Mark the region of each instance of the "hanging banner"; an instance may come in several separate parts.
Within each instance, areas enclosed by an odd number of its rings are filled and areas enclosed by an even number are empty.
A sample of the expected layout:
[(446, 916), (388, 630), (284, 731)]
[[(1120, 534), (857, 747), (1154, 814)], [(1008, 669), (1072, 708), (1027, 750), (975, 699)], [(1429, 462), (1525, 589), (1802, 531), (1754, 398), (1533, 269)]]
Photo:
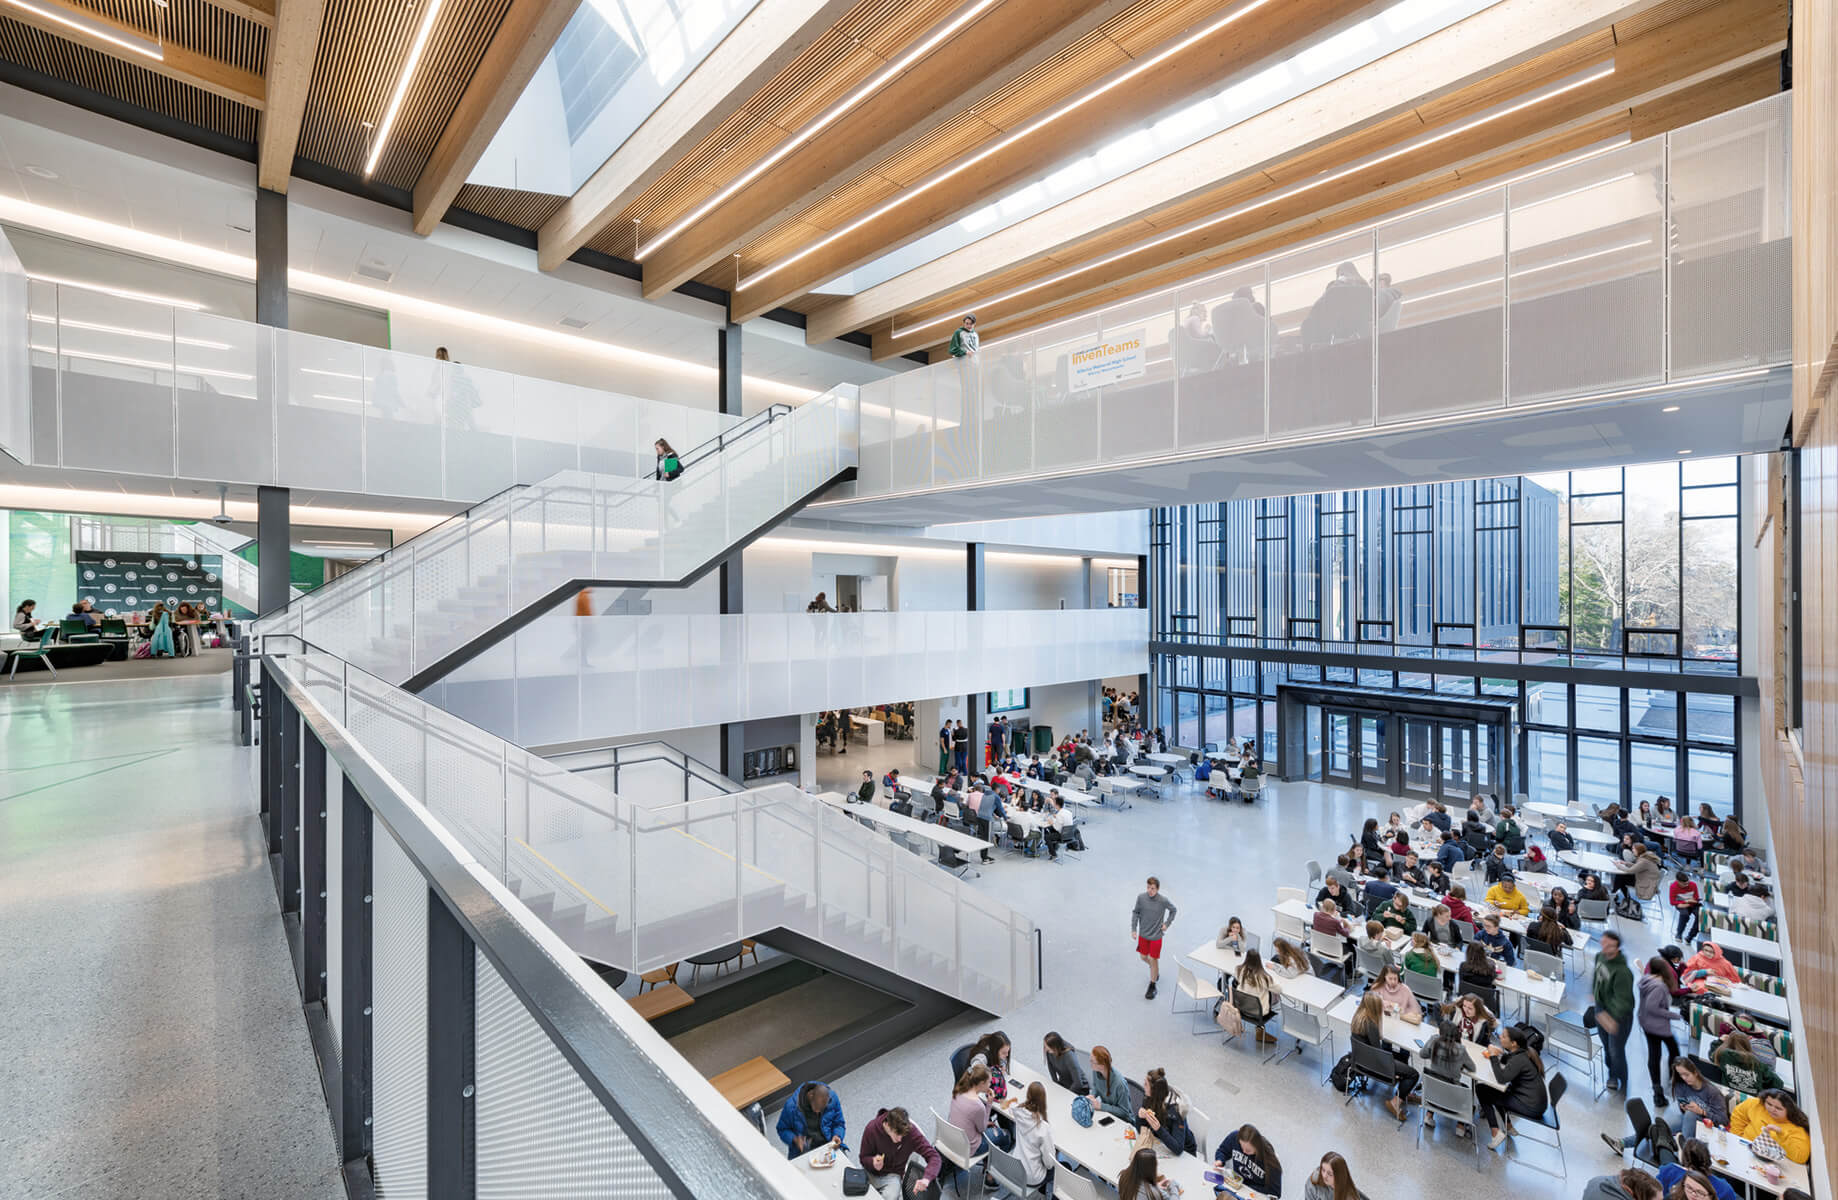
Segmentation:
[(1146, 329), (1116, 332), (1098, 343), (1075, 350), (1071, 355), (1069, 375), (1069, 390), (1077, 392), (1141, 377), (1146, 373)]

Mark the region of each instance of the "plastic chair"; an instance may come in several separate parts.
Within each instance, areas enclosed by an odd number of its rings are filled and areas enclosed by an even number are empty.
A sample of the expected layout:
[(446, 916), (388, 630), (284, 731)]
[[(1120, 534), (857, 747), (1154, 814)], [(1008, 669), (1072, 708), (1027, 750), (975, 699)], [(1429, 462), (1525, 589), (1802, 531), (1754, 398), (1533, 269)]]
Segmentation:
[(1611, 913), (1609, 901), (1579, 899), (1577, 905), (1578, 919), (1583, 925), (1598, 924), (1606, 927), (1609, 922)]
[(1003, 1150), (999, 1146), (991, 1145), (988, 1150), (985, 1171), (998, 1182), (1005, 1191), (1024, 1200), (1048, 1196), (1043, 1185), (1030, 1187), (1026, 1182), (1026, 1172), (1017, 1156)]
[(965, 1043), (953, 1050), (950, 1055), (951, 1085), (954, 1086), (968, 1068), (969, 1060), (973, 1057), (976, 1043)]
[[(1333, 1032), (1331, 1027), (1316, 1014), (1293, 1002), (1286, 1002), (1281, 1005), (1282, 1035), (1294, 1039), (1294, 1047), (1281, 1053), (1273, 1061), (1280, 1062), (1291, 1054), (1299, 1054), (1302, 1045), (1327, 1048), (1322, 1058), (1321, 1082), (1325, 1082), (1333, 1055)], [(1208, 1149), (1202, 1146), (1203, 1153)]]
[(1279, 886), (1276, 890), (1276, 902), (1280, 904), (1292, 900), (1302, 903), (1307, 904), (1306, 894), (1303, 890), (1291, 887)]
[[(1475, 1101), (1472, 1079), (1465, 1077), (1459, 1082), (1450, 1082), (1426, 1071), (1421, 1076), (1420, 1097), (1426, 1117), (1432, 1114), (1454, 1120), (1475, 1127)], [(1477, 1169), (1480, 1163), (1481, 1140), (1478, 1128), (1474, 1128), (1470, 1139), (1475, 1146)], [(1421, 1147), (1425, 1122), (1419, 1121), (1417, 1143)]]
[(1385, 964), (1378, 954), (1356, 945), (1354, 953), (1355, 970), (1357, 974), (1376, 981)]
[(1096, 1182), (1062, 1165), (1055, 1172), (1055, 1194), (1063, 1200), (1102, 1200)]
[[(1599, 1043), (1582, 1024), (1581, 1017), (1573, 1012), (1550, 1013), (1545, 1020), (1546, 1054), (1554, 1056), (1568, 1055), (1580, 1058), (1588, 1071), (1592, 1097), (1599, 1097), (1603, 1089), (1596, 1086), (1597, 1066), (1601, 1052)], [(1709, 1063), (1699, 1060), (1701, 1067), (1708, 1068)]]
[[(983, 1167), (987, 1153), (972, 1153), (968, 1137), (965, 1132), (932, 1109), (934, 1120), (934, 1133), (933, 1142), (942, 1157), (961, 1173), (954, 1176), (960, 1195), (974, 1195), (980, 1187)], [(964, 1190), (963, 1183), (967, 1180), (973, 1185), (970, 1193)]]
[(1308, 872), (1308, 877), (1304, 895), (1317, 892), (1322, 884), (1324, 877), (1323, 870), (1318, 860), (1311, 859), (1305, 864)]
[[(1350, 1071), (1371, 1081), (1395, 1086), (1397, 1082), (1397, 1064), (1390, 1052), (1382, 1047), (1355, 1039), (1350, 1041)], [(1350, 1104), (1353, 1096), (1350, 1088), (1346, 1103)]]
[(1439, 1004), (1443, 1002), (1444, 990), (1440, 976), (1407, 970), (1401, 972), (1403, 980), (1417, 998), (1426, 1003)]
[(11, 661), (8, 677), (10, 682), (16, 674), (19, 663), (22, 659), (37, 659), (51, 674), (53, 679), (57, 679), (57, 670), (47, 655), (56, 634), (55, 629), (47, 628), (41, 633), (39, 641), (35, 647), (18, 649), (12, 652)]
[(1563, 979), (1565, 972), (1565, 965), (1562, 956), (1529, 949), (1526, 951), (1524, 966), (1529, 970), (1534, 970), (1553, 979)]
[(1314, 974), (1318, 977), (1344, 987), (1347, 982), (1346, 971), (1341, 962), (1331, 962), (1311, 950), (1306, 950), (1304, 953), (1310, 964)]
[[(1276, 1011), (1265, 1006), (1264, 1002), (1242, 989), (1234, 989), (1231, 1000), (1246, 1026), (1255, 1028), (1259, 1033), (1264, 1032), (1268, 1023), (1276, 1017)], [(1265, 1057), (1264, 1061), (1268, 1062), (1275, 1052)], [(1226, 1041), (1230, 1041), (1233, 1037), (1228, 1037)]]
[(1489, 1010), (1497, 1014), (1502, 1011), (1499, 987), (1479, 984), (1458, 977), (1457, 995), (1477, 995)]
[[(1539, 1139), (1532, 1139), (1546, 1145), (1552, 1145), (1560, 1151), (1560, 1178), (1567, 1180), (1567, 1157), (1562, 1146), (1559, 1104), (1567, 1089), (1567, 1081), (1560, 1072), (1553, 1074), (1547, 1082), (1548, 1104), (1542, 1116), (1533, 1118), (1515, 1114), (1515, 1124), (1522, 1128), (1527, 1125), (1542, 1127), (1551, 1130), (1555, 1138), (1552, 1142), (1544, 1143)], [(1515, 1154), (1514, 1158), (1521, 1162), (1525, 1162)]]
[[(1212, 984), (1198, 979), (1188, 967), (1182, 965), (1177, 967), (1177, 988), (1171, 999), (1171, 1011), (1177, 1013), (1184, 1011), (1197, 1015), (1211, 1016), (1214, 1003), (1224, 998), (1224, 993)], [(1176, 1007), (1182, 995), (1195, 1002), (1193, 1007), (1183, 1010)], [(1197, 1028), (1192, 1031), (1196, 1036), (1206, 1032), (1205, 1028)]]
[(1308, 939), (1308, 929), (1299, 919), (1281, 912), (1274, 914), (1275, 934), (1299, 945)]

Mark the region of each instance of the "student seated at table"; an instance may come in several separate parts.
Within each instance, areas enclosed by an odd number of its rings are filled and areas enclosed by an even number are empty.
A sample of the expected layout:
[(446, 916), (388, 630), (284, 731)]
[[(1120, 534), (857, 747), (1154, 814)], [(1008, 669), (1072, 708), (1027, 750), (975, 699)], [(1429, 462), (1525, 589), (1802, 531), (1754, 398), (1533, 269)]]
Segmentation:
[(1397, 872), (1397, 880), (1401, 885), (1409, 887), (1426, 887), (1429, 882), (1429, 875), (1415, 850), (1406, 848), (1402, 853), (1403, 861)]
[(1489, 957), (1508, 966), (1517, 966), (1517, 954), (1511, 938), (1502, 930), (1500, 916), (1490, 913), (1483, 917), (1481, 925), (1476, 931), (1475, 942), (1484, 948)]
[(1370, 869), (1376, 865), (1390, 864), (1391, 853), (1381, 836), (1379, 830), (1379, 821), (1375, 818), (1367, 818), (1360, 834), (1360, 845), (1365, 865)]
[(1568, 930), (1580, 930), (1581, 922), (1576, 899), (1570, 895), (1565, 887), (1559, 885), (1551, 888), (1546, 896), (1546, 906), (1554, 910), (1560, 923)]
[(1446, 872), (1452, 872), (1468, 859), (1468, 847), (1452, 831), (1444, 831), (1436, 856), (1437, 861)]
[(1015, 1154), (1020, 1161), (1028, 1188), (1040, 1188), (1048, 1195), (1052, 1194), (1051, 1181), (1056, 1163), (1056, 1152), (1053, 1134), (1047, 1119), (1047, 1101), (1044, 1085), (1037, 1081), (1029, 1084), (1022, 1103), (1014, 1108), (1012, 1114), (1015, 1130)]
[(1158, 1155), (1152, 1146), (1144, 1145), (1135, 1150), (1118, 1178), (1117, 1185), (1119, 1200), (1175, 1200), (1178, 1194), (1175, 1186), (1160, 1172)]
[(1368, 1200), (1366, 1194), (1355, 1185), (1345, 1158), (1338, 1153), (1329, 1150), (1321, 1159), (1317, 1167), (1309, 1176), (1306, 1182), (1303, 1200)]
[[(1326, 879), (1338, 882), (1342, 889), (1350, 893), (1357, 883), (1357, 873), (1354, 869), (1354, 856), (1348, 852), (1337, 856), (1334, 864), (1325, 871)], [(1338, 903), (1340, 898), (1336, 897)]]
[(1546, 954), (1557, 955), (1572, 944), (1569, 931), (1558, 917), (1556, 907), (1548, 902), (1540, 911), (1536, 922), (1531, 925), (1526, 935), (1526, 947)]
[[(1675, 1133), (1682, 1133), (1706, 1118), (1720, 1128), (1729, 1122), (1729, 1102), (1722, 1090), (1705, 1076), (1697, 1059), (1690, 1055), (1680, 1055), (1672, 1060), (1670, 1070), (1672, 1112), (1663, 1118)], [(1620, 1138), (1604, 1132), (1601, 1139), (1618, 1155), (1631, 1146), (1639, 1158), (1650, 1162), (1653, 1152), (1650, 1137), (1642, 1136), (1636, 1144), (1633, 1137)]]
[(777, 1134), (788, 1147), (788, 1158), (798, 1158), (824, 1142), (838, 1148), (845, 1147), (846, 1128), (840, 1098), (828, 1084), (812, 1080), (799, 1086), (782, 1108), (777, 1123)]
[(964, 1132), (973, 1155), (980, 1154), (988, 1143), (1007, 1149), (1012, 1146), (1012, 1136), (995, 1117), (994, 1099), (991, 1093), (989, 1070), (982, 1065), (966, 1068), (954, 1086), (947, 1116), (948, 1121)]
[(1371, 877), (1367, 881), (1363, 890), (1362, 902), (1369, 913), (1381, 910), (1399, 890), (1389, 879), (1389, 869), (1385, 864), (1381, 863), (1372, 867)]
[(1138, 1130), (1157, 1139), (1171, 1154), (1196, 1153), (1195, 1140), (1186, 1120), (1184, 1100), (1173, 1090), (1166, 1077), (1165, 1069), (1159, 1067), (1150, 1070), (1145, 1078), (1145, 1100), (1136, 1115)]
[[(1425, 1045), (1422, 1052), (1425, 1072), (1445, 1082), (1460, 1083), (1465, 1075), (1473, 1074), (1473, 1061), (1466, 1049), (1460, 1026), (1454, 1021), (1443, 1015), (1439, 1023), (1437, 1032)], [(1423, 1122), (1426, 1128), (1434, 1128), (1435, 1114), (1426, 1109), (1423, 1115)], [(1458, 1122), (1457, 1136), (1466, 1137), (1472, 1134), (1467, 1122)]]
[(1589, 1180), (1582, 1191), (1581, 1200), (1663, 1200), (1664, 1192), (1656, 1178), (1644, 1169), (1626, 1168), (1613, 1175), (1598, 1176)]
[(1728, 910), (1732, 915), (1741, 919), (1760, 922), (1772, 918), (1773, 910), (1770, 890), (1763, 884), (1752, 882), (1747, 891), (1739, 895), (1732, 895), (1727, 903)]
[[(1260, 1003), (1265, 1013), (1274, 1013), (1282, 991), (1279, 981), (1265, 967), (1257, 951), (1253, 948), (1245, 951), (1244, 959), (1234, 979), (1234, 991), (1244, 993)], [(1262, 1029), (1257, 1029), (1256, 1041), (1261, 1044), (1275, 1044), (1277, 1039)]]
[(1741, 983), (1741, 975), (1707, 933), (1699, 937), (1697, 952), (1684, 961), (1680, 974), (1681, 982), (1696, 992), (1702, 992), (1710, 980), (1720, 980), (1727, 984)]
[(1429, 801), (1430, 809), (1425, 818), (1443, 832), (1448, 832), (1452, 829), (1453, 821), (1444, 804), (1439, 801)]
[(902, 1200), (909, 1162), (916, 1156), (924, 1162), (924, 1171), (912, 1188), (915, 1193), (923, 1193), (932, 1187), (943, 1165), (942, 1156), (913, 1124), (904, 1108), (881, 1108), (864, 1128), (860, 1139), (859, 1158), (868, 1175), (870, 1187), (884, 1200)]
[(1688, 815), (1680, 817), (1678, 825), (1671, 835), (1675, 847), (1680, 856), (1694, 859), (1700, 856), (1703, 843), (1703, 836), (1694, 818)]
[(1385, 1102), (1386, 1109), (1400, 1122), (1406, 1120), (1405, 1107), (1419, 1080), (1418, 1072), (1409, 1064), (1408, 1056), (1400, 1049), (1388, 1046), (1383, 1037), (1384, 1002), (1375, 988), (1368, 992), (1360, 1001), (1351, 1022), (1351, 1035), (1354, 1040), (1389, 1051), (1395, 1059), (1396, 1080), (1392, 1093)]
[(1257, 939), (1246, 932), (1241, 919), (1233, 915), (1220, 931), (1215, 943), (1216, 948), (1230, 951), (1241, 954), (1256, 947)]
[(1350, 907), (1356, 903), (1349, 889), (1343, 885), (1338, 877), (1330, 873), (1314, 899), (1315, 908), (1319, 908), (1324, 901), (1332, 901), (1343, 915)]
[(1230, 1170), (1242, 1179), (1247, 1188), (1262, 1195), (1277, 1197), (1281, 1195), (1281, 1164), (1273, 1147), (1255, 1126), (1247, 1123), (1227, 1133), (1214, 1151), (1213, 1165), (1216, 1170)]
[(1476, 922), (1475, 916), (1466, 902), (1466, 894), (1464, 886), (1460, 884), (1453, 884), (1442, 898), (1442, 904), (1448, 908), (1452, 917), (1473, 926)]
[(1463, 961), (1457, 971), (1458, 979), (1474, 986), (1496, 987), (1498, 976), (1494, 962), (1487, 947), (1480, 939), (1481, 930), (1477, 929), (1476, 939), (1468, 943)]
[(1377, 912), (1378, 920), (1388, 929), (1396, 929), (1407, 935), (1415, 932), (1417, 924), (1408, 895), (1402, 890), (1393, 895), (1391, 903)]
[(1433, 977), (1438, 977), (1441, 969), (1440, 962), (1433, 949), (1427, 933), (1421, 929), (1410, 934), (1410, 942), (1403, 955), (1402, 964), (1403, 970)]
[(1301, 950), (1288, 940), (1282, 937), (1273, 938), (1271, 958), (1268, 965), (1268, 970), (1279, 979), (1293, 979), (1309, 975), (1311, 971), (1309, 962)]
[(1729, 1132), (1751, 1142), (1765, 1131), (1771, 1135), (1791, 1162), (1803, 1164), (1809, 1162), (1810, 1152), (1809, 1119), (1789, 1094), (1778, 1087), (1771, 1087), (1735, 1106), (1730, 1115)]
[(1041, 801), (1038, 807), (1045, 817), (1044, 839), (1050, 858), (1056, 860), (1058, 847), (1063, 844), (1070, 851), (1083, 852), (1087, 849), (1076, 817), (1064, 807), (1056, 791), (1048, 798)]
[(1754, 1094), (1784, 1085), (1773, 1065), (1774, 1059), (1758, 1052), (1758, 1045), (1745, 1032), (1732, 1030), (1721, 1038), (1710, 1052), (1710, 1063), (1721, 1071), (1725, 1085), (1737, 1091)]
[(966, 1067), (983, 1066), (990, 1072), (992, 1097), (999, 1101), (1008, 1095), (1008, 1075), (1013, 1046), (1004, 1031), (997, 1030), (984, 1035), (976, 1044)]
[(1397, 961), (1396, 956), (1385, 939), (1385, 928), (1378, 920), (1368, 920), (1356, 942), (1357, 948), (1386, 965), (1394, 965)]
[(1380, 970), (1368, 993), (1378, 995), (1384, 1004), (1394, 1009), (1401, 1018), (1412, 1023), (1420, 1022), (1423, 1015), (1419, 1001), (1402, 979), (1400, 968), (1395, 961), (1386, 965)]
[(1529, 902), (1527, 896), (1516, 887), (1516, 875), (1509, 871), (1501, 874), (1485, 896), (1486, 903), (1503, 913), (1523, 917), (1529, 914)]
[(1422, 930), (1432, 944), (1443, 945), (1459, 948), (1463, 945), (1465, 940), (1447, 904), (1438, 903), (1433, 909)]
[(1694, 1138), (1678, 1143), (1679, 1161), (1666, 1163), (1658, 1168), (1656, 1176), (1671, 1200), (1739, 1200), (1735, 1190), (1719, 1175), (1714, 1173), (1710, 1151), (1705, 1143)]
[(1526, 1025), (1511, 1025), (1500, 1030), (1498, 1045), (1483, 1050), (1491, 1068), (1491, 1079), (1478, 1071), (1474, 1091), (1479, 1114), (1491, 1131), (1489, 1147), (1496, 1150), (1513, 1130), (1512, 1116), (1517, 1115), (1539, 1120), (1548, 1106), (1543, 1063), (1534, 1044), (1537, 1039), (1536, 1032)]
[(1424, 881), (1420, 886), (1422, 890), (1437, 896), (1445, 893), (1450, 883), (1449, 878), (1440, 861), (1432, 859), (1423, 864)]
[(1324, 898), (1319, 903), (1311, 916), (1311, 930), (1335, 937), (1350, 936), (1352, 930), (1348, 922), (1339, 915), (1339, 907), (1334, 900)]
[(1569, 832), (1565, 821), (1559, 819), (1549, 832), (1547, 838), (1554, 851), (1570, 851), (1574, 849), (1576, 844), (1574, 836)]
[(1504, 844), (1496, 843), (1484, 860), (1483, 868), (1486, 881), (1491, 884), (1496, 883), (1504, 876), (1512, 873), (1513, 868), (1508, 859)]
[(1134, 1120), (1129, 1108), (1130, 1092), (1127, 1080), (1123, 1073), (1115, 1067), (1107, 1047), (1095, 1044), (1090, 1051), (1091, 1069), (1089, 1079), (1091, 1101), (1104, 1112), (1127, 1121)]
[(1458, 996), (1454, 1002), (1442, 1007), (1442, 1014), (1457, 1025), (1464, 1039), (1484, 1046), (1492, 1042), (1499, 1021), (1479, 997), (1470, 993)]
[(1057, 1085), (1077, 1094), (1087, 1094), (1090, 1089), (1089, 1082), (1073, 1048), (1056, 1032), (1049, 1032), (1043, 1039), (1043, 1055), (1049, 1076)]
[(1658, 797), (1650, 824), (1654, 826), (1669, 828), (1676, 826), (1679, 820), (1678, 814), (1670, 798), (1662, 795)]
[(1201, 783), (1209, 781), (1214, 770), (1214, 766), (1211, 760), (1202, 756), (1194, 769), (1194, 781)]
[(1484, 846), (1490, 836), (1491, 826), (1486, 815), (1471, 808), (1465, 811), (1459, 832), (1463, 840), (1471, 843), (1478, 842)]

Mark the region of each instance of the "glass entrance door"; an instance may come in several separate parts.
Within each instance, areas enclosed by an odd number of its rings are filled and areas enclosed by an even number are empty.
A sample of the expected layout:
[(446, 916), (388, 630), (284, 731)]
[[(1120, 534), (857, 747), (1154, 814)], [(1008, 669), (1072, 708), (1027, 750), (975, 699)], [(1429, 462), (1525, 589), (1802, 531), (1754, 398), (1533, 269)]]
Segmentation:
[(1359, 787), (1359, 743), (1356, 739), (1357, 718), (1351, 713), (1329, 709), (1325, 711), (1324, 743), (1325, 747), (1324, 782), (1354, 788)]
[(1402, 732), (1402, 787), (1406, 794), (1434, 796), (1437, 788), (1436, 737), (1436, 726), (1433, 721), (1406, 717), (1401, 720)]
[(1388, 786), (1389, 749), (1387, 734), (1390, 723), (1385, 717), (1361, 716), (1358, 720), (1358, 758), (1360, 781), (1365, 787), (1382, 789)]
[(1475, 792), (1477, 773), (1475, 725), (1469, 723), (1438, 723), (1439, 779), (1438, 798), (1468, 800)]

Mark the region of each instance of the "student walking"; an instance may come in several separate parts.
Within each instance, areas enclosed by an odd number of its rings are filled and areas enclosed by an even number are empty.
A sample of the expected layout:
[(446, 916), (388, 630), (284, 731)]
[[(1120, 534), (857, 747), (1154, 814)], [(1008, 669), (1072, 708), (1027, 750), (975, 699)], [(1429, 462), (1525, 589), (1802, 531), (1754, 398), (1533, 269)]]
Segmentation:
[(1608, 1075), (1607, 1086), (1610, 1091), (1625, 1094), (1628, 1080), (1626, 1049), (1635, 1009), (1634, 983), (1630, 967), (1621, 951), (1621, 937), (1609, 930), (1601, 935), (1601, 949), (1596, 958), (1591, 984), (1594, 1026), (1602, 1041)]
[(1136, 899), (1131, 916), (1131, 929), (1136, 941), (1137, 954), (1148, 967), (1149, 980), (1144, 999), (1152, 999), (1156, 996), (1163, 936), (1175, 917), (1178, 909), (1161, 893), (1158, 877), (1150, 876), (1146, 882), (1146, 890)]

